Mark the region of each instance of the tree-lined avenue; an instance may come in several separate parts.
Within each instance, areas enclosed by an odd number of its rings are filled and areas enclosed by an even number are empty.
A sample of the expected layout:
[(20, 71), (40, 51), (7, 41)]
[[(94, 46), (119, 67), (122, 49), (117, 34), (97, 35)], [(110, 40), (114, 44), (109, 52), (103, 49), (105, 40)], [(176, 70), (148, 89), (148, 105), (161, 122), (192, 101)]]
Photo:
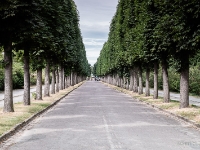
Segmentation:
[[(32, 150), (47, 150), (51, 149), (62, 150), (81, 150), (85, 149), (90, 150), (136, 150), (167, 150), (171, 149), (176, 150), (196, 150), (200, 148), (200, 132), (183, 122), (180, 122), (135, 100), (127, 95), (116, 91), (99, 82), (91, 81), (87, 81), (80, 87), (71, 93), (66, 97), (51, 110), (36, 120), (23, 131), (22, 131), (6, 143), (8, 150), (23, 150), (27, 149)], [(0, 148), (7, 148), (5, 146)]]

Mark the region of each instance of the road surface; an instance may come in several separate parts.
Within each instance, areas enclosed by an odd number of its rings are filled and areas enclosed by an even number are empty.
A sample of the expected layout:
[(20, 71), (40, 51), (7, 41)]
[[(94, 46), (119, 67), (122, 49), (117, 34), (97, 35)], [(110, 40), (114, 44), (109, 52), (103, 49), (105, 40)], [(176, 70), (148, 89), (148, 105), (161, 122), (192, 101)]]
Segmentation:
[(183, 122), (178, 121), (150, 107), (135, 100), (127, 95), (114, 90), (99, 82), (91, 81), (87, 81), (79, 88), (72, 92), (53, 108), (32, 123), (23, 131), (22, 131), (10, 139), (4, 146), (0, 145), (0, 149), (11, 150), (200, 150), (200, 132), (189, 125)]

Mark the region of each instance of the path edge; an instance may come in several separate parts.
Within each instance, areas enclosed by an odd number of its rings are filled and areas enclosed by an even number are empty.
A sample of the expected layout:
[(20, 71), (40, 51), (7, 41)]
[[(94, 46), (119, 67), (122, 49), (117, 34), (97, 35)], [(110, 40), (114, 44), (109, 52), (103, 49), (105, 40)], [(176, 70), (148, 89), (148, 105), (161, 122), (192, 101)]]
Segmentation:
[(10, 130), (5, 133), (4, 134), (0, 136), (0, 144), (12, 137), (14, 135), (27, 125), (32, 122), (32, 121), (38, 117), (39, 117), (46, 112), (52, 108), (57, 104), (63, 99), (67, 96), (72, 92), (81, 86), (84, 82), (84, 81), (81, 83), (76, 87), (75, 87), (65, 95), (54, 102), (50, 105), (45, 108), (37, 113), (33, 115), (27, 119), (23, 121), (24, 122), (18, 124)]

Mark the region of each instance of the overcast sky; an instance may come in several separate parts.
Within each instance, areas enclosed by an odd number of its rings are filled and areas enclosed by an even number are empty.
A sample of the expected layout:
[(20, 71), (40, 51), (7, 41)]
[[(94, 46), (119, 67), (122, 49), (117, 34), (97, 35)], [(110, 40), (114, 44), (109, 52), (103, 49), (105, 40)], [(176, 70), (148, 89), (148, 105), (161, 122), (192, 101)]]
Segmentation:
[(110, 23), (116, 11), (117, 3), (118, 5), (118, 0), (74, 0), (75, 4), (76, 3), (80, 18), (80, 27), (83, 39), (83, 43), (84, 42), (88, 60), (91, 65), (94, 65), (99, 55), (104, 43), (107, 41), (108, 37)]

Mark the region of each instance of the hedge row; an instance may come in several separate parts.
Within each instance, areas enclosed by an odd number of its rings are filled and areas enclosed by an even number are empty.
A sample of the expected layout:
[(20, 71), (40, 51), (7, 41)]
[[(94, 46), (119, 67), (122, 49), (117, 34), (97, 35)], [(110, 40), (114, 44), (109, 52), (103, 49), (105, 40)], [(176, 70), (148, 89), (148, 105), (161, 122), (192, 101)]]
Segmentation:
[[(22, 64), (18, 62), (14, 62), (13, 65), (13, 89), (19, 89), (23, 88), (24, 82), (24, 72)], [(0, 72), (0, 90), (3, 91), (4, 89), (4, 71), (1, 67)], [(33, 75), (35, 74), (31, 74), (30, 82), (32, 82), (29, 84), (33, 85), (36, 85), (36, 76)]]

